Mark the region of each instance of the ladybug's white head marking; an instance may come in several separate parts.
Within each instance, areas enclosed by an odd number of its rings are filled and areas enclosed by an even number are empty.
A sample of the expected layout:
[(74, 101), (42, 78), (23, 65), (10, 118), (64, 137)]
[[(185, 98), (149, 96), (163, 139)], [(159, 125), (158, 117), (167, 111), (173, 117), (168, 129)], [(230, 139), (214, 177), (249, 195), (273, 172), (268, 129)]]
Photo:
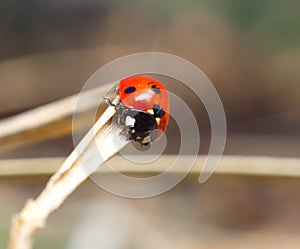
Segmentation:
[(125, 125), (128, 127), (134, 127), (135, 122), (136, 122), (135, 118), (128, 116), (127, 116), (125, 120)]

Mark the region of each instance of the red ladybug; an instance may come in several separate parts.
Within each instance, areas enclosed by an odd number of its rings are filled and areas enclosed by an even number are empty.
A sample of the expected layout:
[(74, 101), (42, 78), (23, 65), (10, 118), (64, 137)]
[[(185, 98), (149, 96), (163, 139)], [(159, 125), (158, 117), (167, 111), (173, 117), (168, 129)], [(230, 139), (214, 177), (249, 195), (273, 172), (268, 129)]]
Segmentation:
[[(129, 139), (139, 142), (141, 145), (145, 146), (157, 139), (164, 133), (167, 128), (170, 110), (169, 97), (165, 86), (160, 82), (152, 78), (144, 76), (131, 76), (120, 81), (118, 88), (118, 92), (120, 99), (120, 103), (114, 106), (118, 109), (119, 123), (127, 128)], [(108, 103), (112, 104), (108, 98), (105, 98)]]

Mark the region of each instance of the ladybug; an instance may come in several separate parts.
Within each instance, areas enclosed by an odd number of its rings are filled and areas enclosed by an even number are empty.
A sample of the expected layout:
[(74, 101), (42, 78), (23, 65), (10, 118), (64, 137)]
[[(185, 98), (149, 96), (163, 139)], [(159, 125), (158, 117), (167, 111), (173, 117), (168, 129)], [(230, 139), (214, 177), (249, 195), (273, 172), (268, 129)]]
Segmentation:
[(155, 79), (144, 76), (131, 76), (120, 81), (117, 87), (119, 98), (119, 103), (115, 105), (111, 103), (110, 99), (106, 98), (105, 99), (107, 103), (116, 107), (118, 115), (118, 123), (126, 128), (128, 139), (138, 142), (143, 146), (147, 146), (152, 142), (160, 138), (167, 128), (169, 120), (169, 114), (170, 110), (169, 97), (166, 88), (163, 83)]

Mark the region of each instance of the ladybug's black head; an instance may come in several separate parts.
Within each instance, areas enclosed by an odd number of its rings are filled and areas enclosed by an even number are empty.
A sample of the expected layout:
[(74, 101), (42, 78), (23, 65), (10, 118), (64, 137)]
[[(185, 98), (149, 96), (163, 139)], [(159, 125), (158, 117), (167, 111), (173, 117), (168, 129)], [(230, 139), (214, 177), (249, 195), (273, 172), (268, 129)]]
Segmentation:
[(124, 109), (121, 115), (121, 123), (125, 125), (127, 125), (126, 126), (128, 130), (129, 139), (136, 141), (140, 143), (145, 146), (149, 144), (150, 142), (154, 141), (156, 137), (157, 121), (155, 116), (147, 112), (141, 111), (140, 110)]

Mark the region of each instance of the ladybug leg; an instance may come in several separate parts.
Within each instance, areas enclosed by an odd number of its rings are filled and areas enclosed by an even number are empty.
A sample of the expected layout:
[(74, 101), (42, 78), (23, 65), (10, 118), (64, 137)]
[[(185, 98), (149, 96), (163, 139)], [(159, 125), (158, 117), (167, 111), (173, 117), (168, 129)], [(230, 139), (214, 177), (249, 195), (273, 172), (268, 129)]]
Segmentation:
[(116, 104), (112, 103), (112, 101), (107, 97), (103, 97), (103, 98), (108, 105), (115, 107), (116, 110), (123, 109), (124, 106), (123, 106), (121, 102), (119, 102)]
[(133, 140), (131, 136), (130, 136), (128, 131), (129, 131), (127, 127), (125, 127), (120, 133), (121, 135), (126, 137), (127, 139), (132, 140)]
[(115, 89), (116, 93), (119, 93), (119, 85), (116, 85)]
[(122, 110), (118, 117), (118, 123), (121, 125), (125, 125), (125, 121), (127, 116), (128, 116), (128, 109), (123, 109), (125, 110)]
[(107, 97), (103, 97), (103, 98), (108, 105), (116, 107), (116, 105), (112, 103), (112, 101)]

